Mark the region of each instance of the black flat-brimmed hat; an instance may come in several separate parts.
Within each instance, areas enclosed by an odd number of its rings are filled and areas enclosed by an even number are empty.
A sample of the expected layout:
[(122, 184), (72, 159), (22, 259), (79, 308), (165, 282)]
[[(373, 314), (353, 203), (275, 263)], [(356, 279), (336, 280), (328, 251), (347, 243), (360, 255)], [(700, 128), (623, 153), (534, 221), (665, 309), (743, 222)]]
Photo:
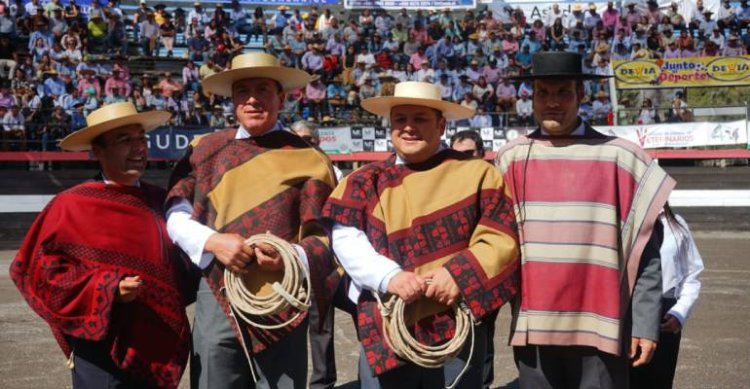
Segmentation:
[(532, 69), (531, 74), (518, 76), (508, 77), (515, 80), (531, 80), (544, 79), (557, 80), (561, 79), (590, 80), (604, 79), (612, 77), (608, 75), (600, 75), (583, 73), (582, 68), (582, 57), (579, 53), (561, 52), (538, 52), (532, 58)]

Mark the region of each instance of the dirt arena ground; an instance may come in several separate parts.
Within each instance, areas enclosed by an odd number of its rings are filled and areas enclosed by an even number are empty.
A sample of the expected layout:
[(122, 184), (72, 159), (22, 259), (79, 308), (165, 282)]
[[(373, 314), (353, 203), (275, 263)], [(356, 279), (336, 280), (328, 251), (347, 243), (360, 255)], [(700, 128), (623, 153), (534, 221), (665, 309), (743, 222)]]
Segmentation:
[[(692, 318), (684, 332), (675, 388), (747, 388), (750, 381), (750, 338), (747, 325), (750, 321), (750, 264), (747, 257), (750, 250), (750, 232), (711, 232), (698, 231), (694, 235), (707, 266), (702, 278), (703, 287), (699, 301)], [(65, 359), (55, 343), (46, 324), (27, 307), (9, 278), (7, 270), (15, 251), (0, 251), (0, 361), (0, 388), (10, 389), (45, 388), (70, 388), (70, 374), (65, 365)], [(350, 317), (342, 312), (336, 312), (336, 355), (340, 388), (356, 388), (356, 376), (357, 346)], [(517, 373), (512, 361), (510, 348), (506, 346), (509, 321), (507, 310), (503, 309), (496, 331), (495, 387), (512, 387)], [(188, 388), (184, 381), (180, 388)]]

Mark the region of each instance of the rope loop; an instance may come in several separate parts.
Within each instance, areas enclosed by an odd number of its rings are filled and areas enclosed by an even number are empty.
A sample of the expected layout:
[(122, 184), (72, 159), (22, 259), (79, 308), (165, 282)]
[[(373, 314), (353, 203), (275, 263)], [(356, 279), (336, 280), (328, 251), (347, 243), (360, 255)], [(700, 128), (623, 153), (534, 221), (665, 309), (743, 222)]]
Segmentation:
[(390, 348), (401, 358), (426, 368), (437, 368), (441, 367), (450, 360), (457, 357), (470, 335), (471, 339), (470, 350), (466, 365), (448, 388), (454, 388), (469, 367), (469, 362), (473, 356), (475, 319), (464, 303), (455, 304), (450, 307), (454, 310), (456, 321), (456, 331), (454, 337), (445, 343), (434, 346), (430, 346), (420, 343), (412, 336), (404, 319), (405, 302), (396, 295), (392, 295), (383, 303), (378, 293), (373, 293), (377, 301), (383, 321), (384, 338)]
[[(224, 285), (226, 297), (232, 309), (240, 319), (254, 327), (269, 330), (279, 329), (287, 326), (296, 320), (303, 312), (308, 310), (310, 306), (310, 278), (305, 265), (300, 258), (295, 248), (288, 242), (270, 233), (254, 235), (246, 240), (245, 244), (251, 247), (260, 243), (268, 244), (278, 251), (284, 264), (284, 274), (281, 282), (274, 282), (272, 286), (274, 292), (264, 296), (255, 295), (248, 290), (243, 280), (243, 275), (224, 269)], [(270, 323), (260, 320), (279, 313), (290, 308), (293, 307), (298, 311), (284, 322)]]

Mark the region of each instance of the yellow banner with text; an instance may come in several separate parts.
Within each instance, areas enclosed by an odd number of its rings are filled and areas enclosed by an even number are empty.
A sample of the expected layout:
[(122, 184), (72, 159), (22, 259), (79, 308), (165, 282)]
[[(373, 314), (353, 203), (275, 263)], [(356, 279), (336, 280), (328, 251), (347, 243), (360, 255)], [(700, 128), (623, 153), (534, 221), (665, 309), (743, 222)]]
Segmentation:
[(613, 69), (618, 89), (637, 89), (660, 88), (695, 87), (726, 86), (750, 85), (750, 56), (738, 56), (736, 57), (709, 57), (642, 60), (623, 60), (613, 61)]

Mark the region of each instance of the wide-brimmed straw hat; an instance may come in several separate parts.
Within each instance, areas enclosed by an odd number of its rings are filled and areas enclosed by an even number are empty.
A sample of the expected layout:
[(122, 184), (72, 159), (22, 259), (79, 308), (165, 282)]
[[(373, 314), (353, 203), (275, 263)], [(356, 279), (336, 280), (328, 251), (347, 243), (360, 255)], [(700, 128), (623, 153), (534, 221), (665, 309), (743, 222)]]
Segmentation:
[(255, 78), (265, 78), (277, 81), (285, 92), (301, 88), (307, 85), (311, 79), (311, 75), (302, 70), (280, 65), (278, 58), (272, 55), (264, 53), (251, 53), (236, 56), (232, 61), (231, 66), (231, 70), (220, 72), (205, 78), (202, 82), (203, 89), (208, 92), (222, 96), (231, 97), (232, 93), (232, 86), (235, 82), (246, 79)]
[(582, 57), (579, 53), (559, 52), (538, 52), (532, 58), (532, 74), (511, 77), (507, 77), (511, 79), (520, 80), (555, 79), (558, 80), (564, 79), (581, 80), (592, 80), (608, 78), (613, 76), (583, 73), (582, 66)]
[(441, 111), (444, 117), (449, 120), (458, 120), (473, 117), (475, 110), (450, 102), (441, 99), (441, 89), (439, 85), (422, 82), (409, 81), (396, 84), (393, 96), (386, 96), (370, 98), (362, 101), (361, 105), (366, 110), (377, 115), (388, 117), (393, 107), (407, 105), (422, 106), (435, 109)]
[(138, 113), (134, 105), (129, 102), (121, 102), (108, 105), (96, 110), (87, 116), (87, 127), (72, 133), (64, 138), (60, 143), (60, 147), (69, 151), (84, 151), (91, 150), (91, 141), (103, 133), (125, 126), (132, 125), (141, 125), (146, 132), (153, 130), (165, 123), (171, 116), (170, 112), (160, 111), (153, 111)]

